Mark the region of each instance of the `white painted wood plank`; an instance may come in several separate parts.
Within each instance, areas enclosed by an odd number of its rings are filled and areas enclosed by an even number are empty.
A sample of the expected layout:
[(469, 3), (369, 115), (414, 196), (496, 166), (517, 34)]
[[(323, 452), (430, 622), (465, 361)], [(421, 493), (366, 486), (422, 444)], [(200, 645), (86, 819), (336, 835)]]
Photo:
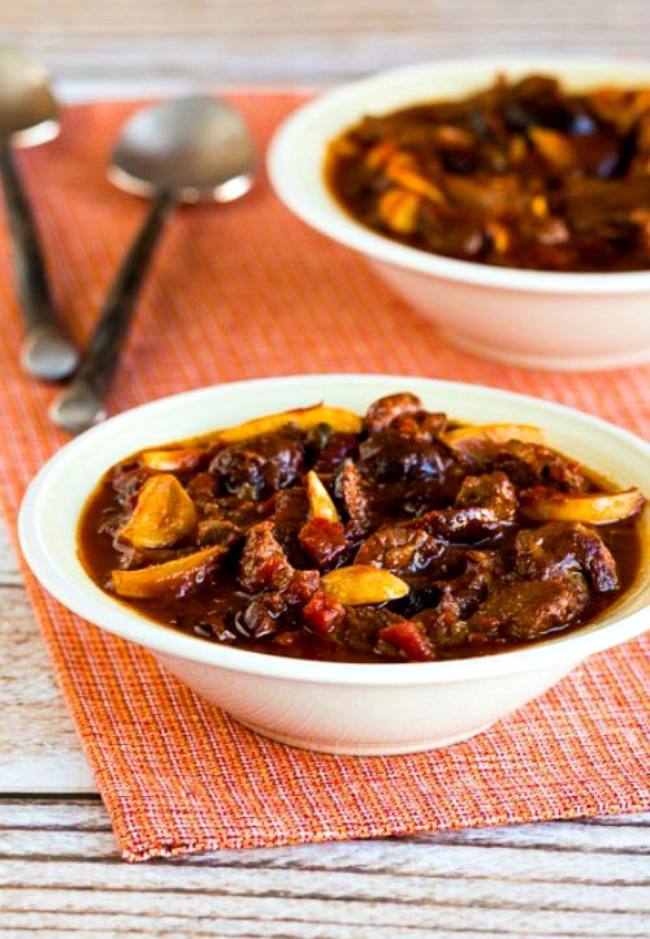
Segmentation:
[[(129, 937), (196, 936), (301, 939), (403, 939), (430, 935), (552, 937), (642, 937), (650, 932), (650, 900), (647, 843), (650, 815), (620, 821), (614, 819), (504, 828), (480, 832), (454, 832), (415, 838), (223, 852), (133, 866), (120, 863), (112, 846), (103, 807), (98, 802), (30, 803), (0, 801), (0, 933), (3, 937), (45, 930), (47, 937), (125, 936)], [(549, 845), (555, 830), (566, 832), (565, 845)]]
[(525, 0), (516, 4), (506, 0), (412, 0), (407, 4), (389, 0), (313, 0), (306, 4), (290, 0), (241, 0), (237, 4), (214, 0), (181, 4), (168, 0), (113, 0), (110, 4), (100, 0), (56, 0), (22, 3), (0, 0), (3, 41), (24, 45), (41, 57), (62, 81), (125, 79), (135, 82), (157, 78), (180, 78), (208, 84), (234, 80), (250, 82), (288, 80), (300, 82), (329, 81), (360, 75), (375, 70), (433, 58), (491, 53), (578, 52), (643, 55), (650, 26), (650, 6), (643, 0), (621, 0), (616, 4), (595, 3), (591, 0)]

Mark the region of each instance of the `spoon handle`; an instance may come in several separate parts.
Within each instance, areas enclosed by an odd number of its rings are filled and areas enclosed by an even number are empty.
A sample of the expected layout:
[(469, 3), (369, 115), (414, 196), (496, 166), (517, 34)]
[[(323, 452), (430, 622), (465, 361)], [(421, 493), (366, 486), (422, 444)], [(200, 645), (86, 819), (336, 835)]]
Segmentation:
[(26, 335), (21, 351), (21, 364), (26, 371), (39, 378), (50, 381), (60, 380), (73, 372), (79, 360), (77, 349), (63, 333), (55, 318), (42, 254), (35, 223), (27, 196), (12, 152), (10, 138), (5, 135), (0, 138), (0, 176), (3, 186), (14, 257), (14, 265), (17, 293), (26, 329)]
[(156, 196), (147, 217), (123, 262), (113, 283), (78, 371), (69, 385), (51, 407), (50, 416), (54, 422), (71, 433), (78, 433), (106, 418), (104, 398), (118, 363), (119, 355), (126, 338), (144, 276), (163, 228), (178, 200), (172, 191), (163, 191)]

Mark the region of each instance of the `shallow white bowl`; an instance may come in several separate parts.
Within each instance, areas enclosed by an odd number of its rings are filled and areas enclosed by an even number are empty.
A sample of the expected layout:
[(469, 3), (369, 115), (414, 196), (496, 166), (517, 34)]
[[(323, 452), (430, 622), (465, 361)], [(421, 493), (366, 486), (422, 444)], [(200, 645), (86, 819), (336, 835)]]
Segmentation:
[(43, 586), (67, 607), (93, 624), (148, 648), (159, 661), (189, 686), (245, 724), (274, 739), (315, 750), (353, 754), (394, 754), (443, 746), (470, 737), (546, 690), (587, 656), (640, 634), (648, 625), (647, 607), (650, 600), (650, 574), (647, 568), (622, 603), (597, 622), (567, 636), (521, 650), (470, 660), (411, 664), (346, 664), (311, 662), (259, 654), (218, 645), (151, 622), (100, 590), (87, 576), (77, 556), (75, 533), (80, 512), (99, 478), (111, 465), (141, 448), (215, 430), (263, 414), (324, 401), (363, 413), (371, 401), (382, 395), (407, 389), (421, 396), (427, 407), (470, 422), (510, 421), (539, 425), (545, 429), (550, 443), (625, 487), (650, 480), (650, 446), (628, 433), (579, 412), (523, 396), (480, 387), (413, 378), (360, 375), (324, 375), (252, 381), (199, 390), (164, 399), (118, 416), (82, 435), (59, 451), (38, 474), (27, 492), (20, 512), (19, 531), (24, 556)]
[(576, 370), (620, 367), (650, 361), (650, 272), (571, 274), (499, 268), (446, 258), (398, 244), (360, 225), (339, 206), (326, 187), (322, 170), (328, 143), (366, 114), (381, 114), (412, 104), (462, 96), (486, 87), (500, 71), (513, 79), (541, 72), (559, 77), (569, 90), (580, 91), (606, 84), (629, 86), (650, 85), (650, 63), (610, 61), (502, 58), (446, 61), (396, 70), (350, 84), (309, 103), (290, 117), (275, 136), (268, 155), (269, 176), (278, 195), (293, 212), (316, 229), (366, 256), (380, 274), (423, 314), (436, 322), (459, 347), (482, 356), (522, 366)]

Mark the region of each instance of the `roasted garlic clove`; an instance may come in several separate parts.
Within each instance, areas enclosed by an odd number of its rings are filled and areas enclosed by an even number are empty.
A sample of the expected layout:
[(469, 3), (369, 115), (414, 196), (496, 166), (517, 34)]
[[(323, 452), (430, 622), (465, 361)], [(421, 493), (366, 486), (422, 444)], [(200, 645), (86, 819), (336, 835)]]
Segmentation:
[(378, 204), (378, 212), (381, 219), (390, 229), (399, 234), (411, 234), (416, 230), (418, 214), (422, 201), (421, 197), (411, 192), (396, 188), (390, 188), (381, 197)]
[(197, 525), (197, 511), (192, 500), (176, 477), (170, 474), (160, 474), (149, 478), (140, 491), (134, 512), (130, 519), (120, 532), (118, 537), (137, 548), (156, 548), (171, 547), (194, 532)]
[(181, 591), (184, 595), (202, 584), (210, 572), (216, 568), (229, 549), (222, 546), (212, 546), (191, 554), (168, 562), (130, 571), (114, 570), (111, 575), (114, 589), (121, 596), (137, 599), (162, 599), (178, 596)]
[(161, 472), (169, 473), (195, 470), (206, 453), (206, 449), (194, 448), (159, 450), (151, 450), (141, 453), (139, 457), (140, 463), (148, 468)]
[(378, 604), (401, 598), (409, 593), (409, 585), (388, 571), (367, 565), (354, 565), (336, 569), (324, 575), (321, 579), (321, 587), (330, 596), (347, 606), (359, 606), (369, 604)]
[(329, 493), (316, 472), (311, 469), (306, 476), (307, 491), (310, 507), (310, 513), (312, 518), (318, 518), (333, 522), (340, 521), (339, 515), (335, 505)]
[(272, 433), (287, 425), (293, 425), (302, 430), (307, 430), (321, 423), (327, 424), (336, 432), (356, 434), (361, 431), (362, 423), (361, 418), (353, 412), (340, 408), (317, 405), (312, 407), (287, 411), (262, 417), (219, 431), (216, 437), (219, 441), (229, 444), (241, 441), (264, 434)]
[(617, 522), (634, 515), (640, 511), (646, 501), (643, 494), (636, 488), (614, 493), (565, 493), (546, 487), (535, 487), (521, 492), (519, 506), (521, 515), (530, 520), (543, 522), (556, 521), (581, 522), (594, 525), (603, 525)]
[(527, 132), (536, 150), (557, 170), (563, 172), (570, 170), (576, 164), (577, 158), (575, 147), (568, 136), (550, 128), (534, 127)]
[(544, 443), (545, 439), (543, 431), (537, 426), (505, 423), (496, 423), (481, 425), (465, 425), (451, 429), (441, 435), (441, 439), (452, 449), (460, 453), (471, 453), (488, 445), (500, 445), (514, 440), (539, 444)]

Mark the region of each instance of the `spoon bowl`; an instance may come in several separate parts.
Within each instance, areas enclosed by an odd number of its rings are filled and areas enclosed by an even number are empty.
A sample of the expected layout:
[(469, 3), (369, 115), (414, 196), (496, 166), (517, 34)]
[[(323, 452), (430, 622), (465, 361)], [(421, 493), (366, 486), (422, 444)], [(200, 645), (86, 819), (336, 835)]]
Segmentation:
[(231, 201), (245, 194), (251, 188), (255, 163), (255, 150), (245, 120), (233, 107), (218, 99), (194, 96), (152, 106), (138, 112), (126, 123), (114, 148), (108, 173), (110, 180), (124, 190), (153, 200), (149, 213), (114, 281), (79, 369), (72, 382), (49, 410), (52, 420), (70, 433), (78, 433), (105, 419), (104, 398), (118, 361), (118, 356), (126, 337), (145, 272), (165, 223), (178, 202)]
[(254, 147), (243, 118), (239, 112), (221, 100), (197, 96), (162, 103), (138, 112), (127, 122), (113, 151), (108, 172), (109, 179), (121, 189), (134, 194), (151, 198), (163, 190), (171, 190), (178, 201), (193, 203), (200, 201), (228, 202), (247, 192), (251, 185), (255, 156)]
[(21, 364), (28, 373), (45, 380), (56, 381), (67, 376), (75, 369), (79, 359), (77, 350), (59, 326), (54, 311), (35, 221), (19, 169), (12, 152), (14, 145), (31, 146), (49, 141), (58, 135), (57, 106), (46, 70), (27, 53), (9, 46), (0, 46), (0, 172), (14, 257), (14, 267), (17, 293), (25, 327), (25, 337), (21, 351)]

